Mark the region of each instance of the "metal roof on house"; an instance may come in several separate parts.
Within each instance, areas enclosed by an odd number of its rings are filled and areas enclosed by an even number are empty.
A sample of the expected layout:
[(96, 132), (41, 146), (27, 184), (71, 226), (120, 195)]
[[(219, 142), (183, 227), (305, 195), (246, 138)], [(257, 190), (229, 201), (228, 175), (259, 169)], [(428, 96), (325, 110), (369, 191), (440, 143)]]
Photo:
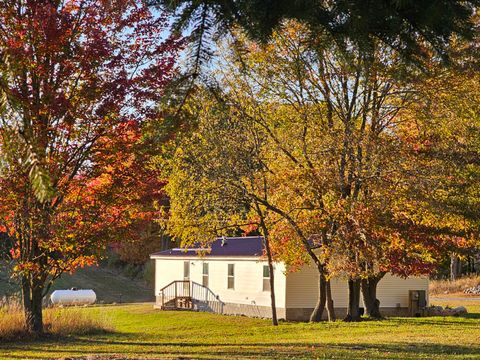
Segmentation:
[(259, 236), (251, 236), (247, 237), (224, 237), (215, 239), (208, 248), (203, 247), (199, 244), (191, 248), (176, 248), (158, 252), (151, 254), (151, 257), (163, 257), (167, 256), (178, 257), (192, 256), (192, 257), (201, 255), (208, 257), (259, 257), (263, 255), (264, 246), (263, 245), (263, 238)]

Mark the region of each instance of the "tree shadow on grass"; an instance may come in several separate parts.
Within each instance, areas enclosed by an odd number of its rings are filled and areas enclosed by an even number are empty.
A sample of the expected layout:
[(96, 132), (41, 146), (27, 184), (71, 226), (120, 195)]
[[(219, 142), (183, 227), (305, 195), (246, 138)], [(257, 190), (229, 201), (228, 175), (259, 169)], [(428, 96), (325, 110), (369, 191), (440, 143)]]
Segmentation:
[(468, 313), (464, 315), (460, 315), (459, 317), (461, 318), (472, 319), (480, 319), (480, 313)]
[[(468, 356), (473, 357), (480, 355), (480, 345), (469, 346), (441, 344), (441, 339), (437, 345), (433, 343), (409, 342), (371, 343), (359, 342), (342, 342), (340, 337), (338, 342), (311, 342), (292, 341), (276, 343), (273, 337), (270, 342), (253, 342), (241, 343), (225, 341), (221, 343), (217, 343), (199, 340), (195, 341), (187, 338), (184, 342), (180, 339), (176, 340), (172, 332), (172, 338), (167, 338), (163, 335), (156, 341), (147, 341), (140, 333), (100, 332), (101, 333), (64, 336), (53, 336), (19, 342), (0, 343), (0, 353), (4, 350), (13, 351), (11, 358), (25, 359), (25, 352), (32, 353), (31, 359), (36, 358), (35, 354), (46, 353), (58, 358), (62, 355), (79, 356), (89, 352), (93, 354), (128, 354), (134, 358), (146, 355), (156, 357), (193, 358), (200, 356), (210, 358), (248, 358), (269, 358), (310, 357), (364, 358), (372, 359), (393, 358), (399, 359), (425, 357), (433, 359), (442, 355)], [(418, 327), (429, 326), (433, 325), (443, 327), (461, 326), (462, 330), (478, 329), (480, 325), (475, 321), (467, 321), (480, 318), (480, 314), (473, 313), (453, 318), (434, 317), (417, 319), (411, 318), (392, 318), (378, 323), (379, 327), (372, 327), (372, 331), (382, 330), (382, 324), (392, 326), (400, 325)], [(22, 356), (16, 356), (15, 351), (22, 352)], [(342, 327), (342, 322), (337, 324)], [(207, 333), (204, 339), (208, 339)]]
[[(280, 358), (302, 356), (334, 355), (349, 358), (366, 357), (370, 359), (395, 358), (408, 358), (427, 357), (434, 358), (440, 355), (480, 355), (480, 346), (472, 346), (433, 344), (428, 344), (417, 342), (379, 343), (337, 343), (297, 342), (267, 343), (263, 342), (241, 343), (224, 343), (160, 341), (156, 342), (142, 341), (134, 341), (131, 334), (122, 334), (119, 340), (117, 333), (114, 339), (104, 338), (96, 339), (74, 338), (64, 338), (59, 341), (67, 347), (43, 347), (45, 342), (33, 342), (29, 344), (14, 344), (4, 347), (10, 351), (14, 350), (56, 354), (67, 354), (73, 356), (84, 355), (91, 345), (93, 354), (127, 354), (131, 356), (156, 356), (193, 357), (200, 355), (213, 358), (218, 357), (224, 358), (229, 357)], [(67, 348), (68, 346), (77, 347), (75, 350)], [(57, 341), (54, 345), (60, 345)]]
[(425, 325), (432, 326), (430, 325), (439, 326), (461, 326), (462, 329), (469, 328), (473, 328), (478, 329), (480, 325), (476, 322), (465, 322), (465, 320), (475, 320), (480, 319), (480, 313), (468, 313), (468, 314), (452, 316), (433, 316), (417, 318), (388, 318), (387, 323), (393, 324), (417, 326), (421, 326)]
[(76, 341), (81, 336), (94, 336), (98, 337), (112, 335), (114, 334), (117, 335), (114, 330), (108, 329), (98, 328), (96, 329), (91, 329), (87, 331), (83, 331), (83, 330), (66, 335), (61, 335), (53, 333), (47, 332), (40, 335), (36, 335), (28, 332), (19, 332), (13, 336), (5, 338), (6, 337), (0, 337), (0, 350), (3, 344), (6, 348), (11, 344), (18, 344), (19, 342), (27, 344), (32, 343), (52, 343), (66, 341)]

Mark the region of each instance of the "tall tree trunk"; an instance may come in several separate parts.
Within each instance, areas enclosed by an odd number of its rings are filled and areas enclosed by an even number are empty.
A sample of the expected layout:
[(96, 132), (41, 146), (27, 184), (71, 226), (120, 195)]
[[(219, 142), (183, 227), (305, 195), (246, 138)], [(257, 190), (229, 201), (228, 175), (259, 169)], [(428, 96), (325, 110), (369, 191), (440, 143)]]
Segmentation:
[(274, 272), (273, 261), (269, 242), (268, 237), (268, 233), (265, 233), (264, 237), (268, 263), (270, 278), (269, 276), (270, 290), (271, 303), (272, 315), (272, 324), (275, 326), (279, 325), (278, 324), (276, 305), (274, 285)]
[[(24, 295), (24, 307), (26, 326), (27, 330), (35, 334), (39, 335), (43, 333), (43, 318), (42, 309), (43, 291), (45, 283), (45, 279), (42, 273), (37, 273), (35, 272), (24, 277), (22, 285), (23, 285)], [(30, 244), (31, 248), (30, 253), (31, 258), (30, 261), (33, 262), (42, 269), (46, 268), (47, 262), (46, 256), (41, 254), (38, 241), (31, 239)], [(47, 226), (45, 225), (39, 230), (39, 234), (44, 235), (39, 237), (43, 239), (47, 238)], [(44, 212), (44, 224), (48, 223), (48, 212)]]
[(322, 268), (318, 268), (319, 274), (319, 288), (318, 286), (319, 294), (318, 299), (315, 307), (310, 317), (310, 322), (318, 322), (322, 320), (323, 312), (325, 307), (326, 301), (326, 280), (325, 276), (323, 272), (323, 266)]
[(33, 316), (32, 325), (33, 331), (37, 334), (41, 334), (43, 331), (43, 323), (42, 302), (43, 298), (42, 294), (43, 290), (43, 286), (40, 286), (40, 284), (36, 284), (32, 290), (32, 312)]
[(42, 305), (43, 295), (42, 297), (43, 288), (42, 283), (38, 280), (31, 280), (27, 277), (23, 276), (22, 279), (22, 291), (23, 305), (25, 317), (25, 324), (27, 331), (37, 334), (41, 334), (43, 331), (43, 322)]
[(33, 331), (33, 328), (29, 326), (34, 324), (32, 323), (34, 322), (29, 321), (30, 318), (33, 318), (33, 314), (31, 312), (32, 307), (31, 300), (31, 290), (30, 283), (29, 279), (25, 276), (22, 276), (21, 279), (22, 301), (25, 318), (25, 324), (28, 331)]
[(276, 326), (278, 325), (278, 320), (277, 315), (275, 295), (274, 278), (274, 272), (273, 259), (270, 246), (269, 237), (269, 232), (265, 222), (264, 214), (261, 210), (259, 205), (257, 202), (256, 206), (258, 215), (260, 216), (260, 226), (262, 230), (265, 244), (265, 248), (267, 256), (269, 271), (270, 296), (271, 298), (272, 322), (273, 325)]
[(348, 305), (347, 314), (344, 321), (350, 322), (359, 321), (361, 320), (360, 315), (360, 279), (356, 278), (355, 279), (349, 278), (348, 281), (349, 298)]
[(376, 298), (377, 288), (378, 283), (383, 277), (385, 273), (381, 273), (374, 276), (369, 277), (361, 280), (361, 290), (364, 304), (365, 308), (365, 315), (371, 318), (381, 319), (382, 317), (380, 310), (380, 301)]
[(475, 266), (474, 256), (469, 256), (469, 273), (470, 275), (475, 273), (475, 268), (474, 264)]
[(328, 318), (328, 321), (335, 321), (336, 319), (334, 307), (334, 302), (332, 296), (331, 288), (331, 284), (330, 280), (326, 280), (326, 302)]
[(461, 274), (461, 264), (457, 254), (453, 253), (452, 252), (450, 259), (450, 280), (453, 281), (457, 279)]

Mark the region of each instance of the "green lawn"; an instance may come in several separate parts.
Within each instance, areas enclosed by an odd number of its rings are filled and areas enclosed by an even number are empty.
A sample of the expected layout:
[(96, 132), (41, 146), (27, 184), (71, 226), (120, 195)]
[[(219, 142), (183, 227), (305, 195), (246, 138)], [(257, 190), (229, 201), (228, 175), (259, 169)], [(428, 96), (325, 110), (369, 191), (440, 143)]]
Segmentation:
[(373, 321), (351, 324), (341, 322), (313, 324), (303, 323), (285, 323), (273, 328), (267, 320), (189, 312), (164, 312), (153, 309), (151, 304), (145, 304), (92, 307), (83, 309), (95, 316), (104, 317), (115, 329), (115, 333), (92, 336), (80, 336), (56, 340), (33, 341), (20, 343), (0, 344), (0, 359), (26, 359), (57, 358), (90, 354), (121, 354), (135, 359), (142, 358), (203, 358), (210, 359), (267, 358), (290, 359), (316, 358), (326, 359), (480, 359), (480, 301), (467, 303), (470, 314), (464, 317), (408, 318), (394, 318), (383, 321)]

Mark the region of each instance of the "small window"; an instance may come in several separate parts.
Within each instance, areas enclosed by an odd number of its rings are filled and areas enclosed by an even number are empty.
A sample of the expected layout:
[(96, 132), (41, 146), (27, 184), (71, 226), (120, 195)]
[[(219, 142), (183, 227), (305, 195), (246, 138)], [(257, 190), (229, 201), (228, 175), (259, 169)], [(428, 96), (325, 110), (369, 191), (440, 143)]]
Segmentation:
[(202, 282), (203, 286), (208, 287), (209, 283), (209, 264), (204, 262), (203, 265), (203, 275)]
[(228, 264), (228, 271), (227, 288), (230, 289), (234, 289), (234, 264)]
[(188, 261), (184, 261), (184, 280), (190, 280), (190, 262)]
[(271, 290), (270, 283), (270, 270), (268, 265), (264, 265), (263, 268), (263, 291), (269, 291)]

